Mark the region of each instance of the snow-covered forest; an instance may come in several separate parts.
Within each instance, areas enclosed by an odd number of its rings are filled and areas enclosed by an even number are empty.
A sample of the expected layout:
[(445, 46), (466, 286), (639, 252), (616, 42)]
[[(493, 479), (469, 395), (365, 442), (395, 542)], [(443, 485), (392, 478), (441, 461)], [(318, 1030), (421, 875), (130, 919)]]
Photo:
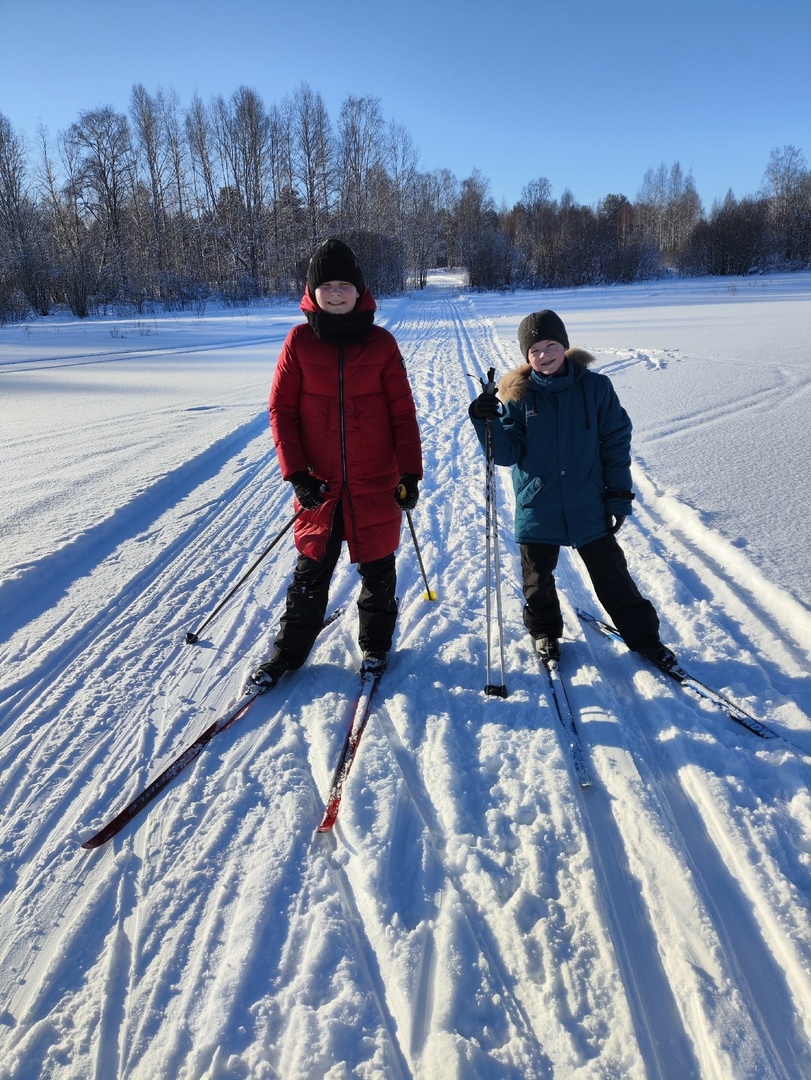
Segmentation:
[(811, 266), (811, 172), (801, 149), (790, 144), (775, 148), (764, 166), (760, 191), (729, 193), (715, 205), (703, 208), (693, 176), (678, 163), (652, 163), (634, 192), (609, 192), (593, 206), (577, 204), (568, 188), (556, 193), (546, 177), (529, 175), (515, 206), (495, 205), (488, 178), (477, 169), (460, 178), (447, 168), (421, 168), (418, 136), (385, 117), (378, 97), (349, 95), (332, 118), (319, 92), (304, 82), (275, 104), (244, 85), (228, 96), (182, 103), (173, 91), (134, 85), (126, 114), (106, 105), (87, 108), (64, 132), (22, 132), (0, 113), (0, 323), (64, 308), (81, 317), (129, 304), (140, 313), (156, 310), (199, 310), (212, 298), (238, 304), (259, 297), (299, 294), (309, 254), (331, 233), (353, 242), (377, 295), (401, 293), (411, 281), (424, 286), (429, 268), (458, 265), (468, 266), (471, 285), (487, 289), (552, 287), (641, 281), (669, 273), (727, 275)]
[[(356, 570), (340, 562), (330, 603), (345, 613), (322, 634), (306, 667), (259, 701), (119, 837), (95, 853), (79, 846), (239, 695), (247, 671), (268, 653), (295, 556), (284, 540), (191, 647), (183, 643), (292, 515), (290, 488), (280, 481), (264, 403), (284, 334), (301, 316), (295, 303), (81, 320), (62, 315), (0, 327), (3, 500), (0, 721), (0, 1076), (7, 1080), (145, 1080), (370, 1078), (795, 1080), (811, 1074), (811, 722), (807, 328), (811, 283), (808, 273), (518, 294), (472, 292), (461, 275), (434, 273), (424, 289), (382, 301), (378, 318), (401, 342), (417, 401), (428, 471), (413, 519), (436, 603), (428, 602), (408, 531), (398, 557), (401, 610), (394, 653), (352, 772), (334, 834), (314, 834), (357, 688)], [(498, 475), (508, 698), (485, 697), (484, 462), (465, 410), (489, 365), (501, 374), (519, 362), (515, 329), (526, 312), (548, 305), (563, 314), (572, 342), (592, 351), (634, 420), (635, 512), (619, 535), (635, 577), (660, 610), (664, 637), (688, 669), (769, 724), (780, 738), (763, 742), (580, 623), (574, 609), (596, 606), (577, 556), (562, 558), (559, 576), (566, 621), (563, 667), (594, 783), (581, 790), (523, 628), (509, 474)]]

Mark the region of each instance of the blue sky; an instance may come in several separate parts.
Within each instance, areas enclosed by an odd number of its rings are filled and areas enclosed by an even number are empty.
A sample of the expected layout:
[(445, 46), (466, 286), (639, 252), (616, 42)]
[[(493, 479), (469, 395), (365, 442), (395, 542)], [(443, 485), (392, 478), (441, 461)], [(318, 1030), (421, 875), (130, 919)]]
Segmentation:
[(737, 197), (757, 192), (772, 149), (793, 144), (811, 163), (811, 0), (477, 0), (405, 0), (399, 3), (297, 3), (293, 0), (140, 0), (134, 5), (98, 0), (0, 0), (0, 112), (33, 144), (41, 122), (52, 136), (75, 121), (81, 111), (107, 105), (126, 113), (133, 84), (142, 82), (148, 91), (173, 89), (185, 107), (197, 92), (204, 101), (249, 85), (271, 106), (304, 82), (320, 93), (334, 122), (347, 95), (379, 97), (384, 118), (404, 125), (419, 149), (422, 169), (449, 168), (462, 180), (476, 168), (488, 179), (495, 202), (516, 202), (526, 182), (546, 176), (557, 199), (567, 187), (579, 203), (592, 204), (611, 192), (635, 198), (647, 169), (677, 161), (692, 174), (707, 209), (731, 187)]

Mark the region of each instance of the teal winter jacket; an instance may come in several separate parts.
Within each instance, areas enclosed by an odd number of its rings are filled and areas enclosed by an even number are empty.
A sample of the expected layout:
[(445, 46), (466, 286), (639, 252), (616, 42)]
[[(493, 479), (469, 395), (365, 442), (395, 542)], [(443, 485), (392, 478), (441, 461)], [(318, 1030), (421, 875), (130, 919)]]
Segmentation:
[[(528, 363), (504, 376), (497, 393), (504, 406), (504, 415), (490, 422), (494, 463), (511, 467), (516, 500), (515, 535), (517, 542), (579, 547), (608, 534), (607, 514), (628, 516), (632, 505), (630, 454), (632, 424), (607, 376), (587, 370), (594, 358), (582, 349), (568, 349), (566, 355), (568, 368), (563, 376), (538, 379)], [(487, 422), (472, 417), (479, 439), (486, 449)]]

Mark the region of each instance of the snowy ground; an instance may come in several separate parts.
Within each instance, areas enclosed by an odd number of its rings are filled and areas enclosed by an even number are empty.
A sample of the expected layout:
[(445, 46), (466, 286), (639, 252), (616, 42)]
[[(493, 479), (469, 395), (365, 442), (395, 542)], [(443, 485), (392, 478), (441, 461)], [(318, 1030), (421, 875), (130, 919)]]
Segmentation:
[[(808, 332), (811, 275), (510, 295), (470, 295), (453, 275), (436, 275), (425, 292), (381, 304), (380, 320), (399, 337), (416, 393), (426, 453), (427, 481), (413, 518), (437, 604), (428, 603), (408, 533), (399, 558), (401, 614), (395, 655), (358, 755), (335, 834), (314, 836), (356, 688), (355, 570), (343, 561), (334, 578), (333, 603), (348, 609), (322, 636), (308, 665), (221, 736), (132, 827), (97, 853), (78, 846), (238, 695), (245, 673), (268, 652), (295, 554), (287, 537), (193, 647), (182, 644), (291, 516), (290, 490), (280, 481), (264, 408), (274, 360), (288, 328), (301, 318), (295, 305), (214, 314), (83, 321), (52, 319), (0, 329), (2, 532), (0, 732), (0, 1077), (149, 1080), (346, 1078), (696, 1078), (792, 1080), (811, 1075), (811, 615)], [(523, 314), (547, 305), (563, 314), (573, 343), (593, 350), (635, 422), (636, 514), (619, 534), (635, 576), (661, 612), (664, 636), (689, 669), (769, 722), (787, 741), (762, 742), (642, 666), (632, 654), (580, 626), (574, 607), (597, 607), (575, 556), (560, 561), (567, 629), (564, 664), (595, 784), (579, 789), (522, 628), (508, 474), (499, 474), (508, 699), (484, 697), (484, 466), (465, 408), (487, 366), (502, 373), (519, 361), (514, 331)]]

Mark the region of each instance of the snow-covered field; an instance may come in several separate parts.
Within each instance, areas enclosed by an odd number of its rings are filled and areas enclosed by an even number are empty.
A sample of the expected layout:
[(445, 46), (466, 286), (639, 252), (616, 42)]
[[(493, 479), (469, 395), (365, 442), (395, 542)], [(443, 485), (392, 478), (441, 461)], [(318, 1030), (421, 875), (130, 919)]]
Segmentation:
[[(472, 295), (453, 274), (436, 274), (425, 292), (381, 303), (379, 320), (397, 335), (409, 367), (421, 421), (428, 474), (413, 518), (436, 603), (429, 603), (407, 529), (399, 560), (401, 611), (395, 654), (358, 754), (334, 835), (314, 835), (356, 690), (355, 568), (340, 563), (331, 600), (347, 612), (323, 633), (308, 664), (227, 731), (122, 835), (95, 853), (79, 846), (239, 694), (246, 672), (268, 653), (294, 559), (289, 533), (203, 634), (198, 646), (183, 643), (292, 515), (290, 489), (280, 481), (264, 408), (274, 362), (298, 305), (127, 319), (50, 319), (0, 329), (2, 532), (0, 735), (0, 1077), (17, 1080), (407, 1078), (798, 1080), (811, 1074), (811, 550), (809, 448), (811, 274), (512, 295)], [(568, 630), (563, 663), (595, 783), (579, 789), (523, 629), (508, 473), (498, 473), (508, 698), (485, 697), (484, 463), (465, 409), (491, 363), (500, 375), (519, 361), (514, 331), (525, 313), (549, 305), (563, 314), (572, 342), (594, 351), (635, 422), (636, 513), (619, 534), (635, 577), (660, 610), (664, 637), (692, 673), (726, 692), (785, 736), (765, 743), (656, 675), (622, 648), (580, 626), (575, 606), (598, 610), (577, 558), (562, 557), (559, 576)]]

